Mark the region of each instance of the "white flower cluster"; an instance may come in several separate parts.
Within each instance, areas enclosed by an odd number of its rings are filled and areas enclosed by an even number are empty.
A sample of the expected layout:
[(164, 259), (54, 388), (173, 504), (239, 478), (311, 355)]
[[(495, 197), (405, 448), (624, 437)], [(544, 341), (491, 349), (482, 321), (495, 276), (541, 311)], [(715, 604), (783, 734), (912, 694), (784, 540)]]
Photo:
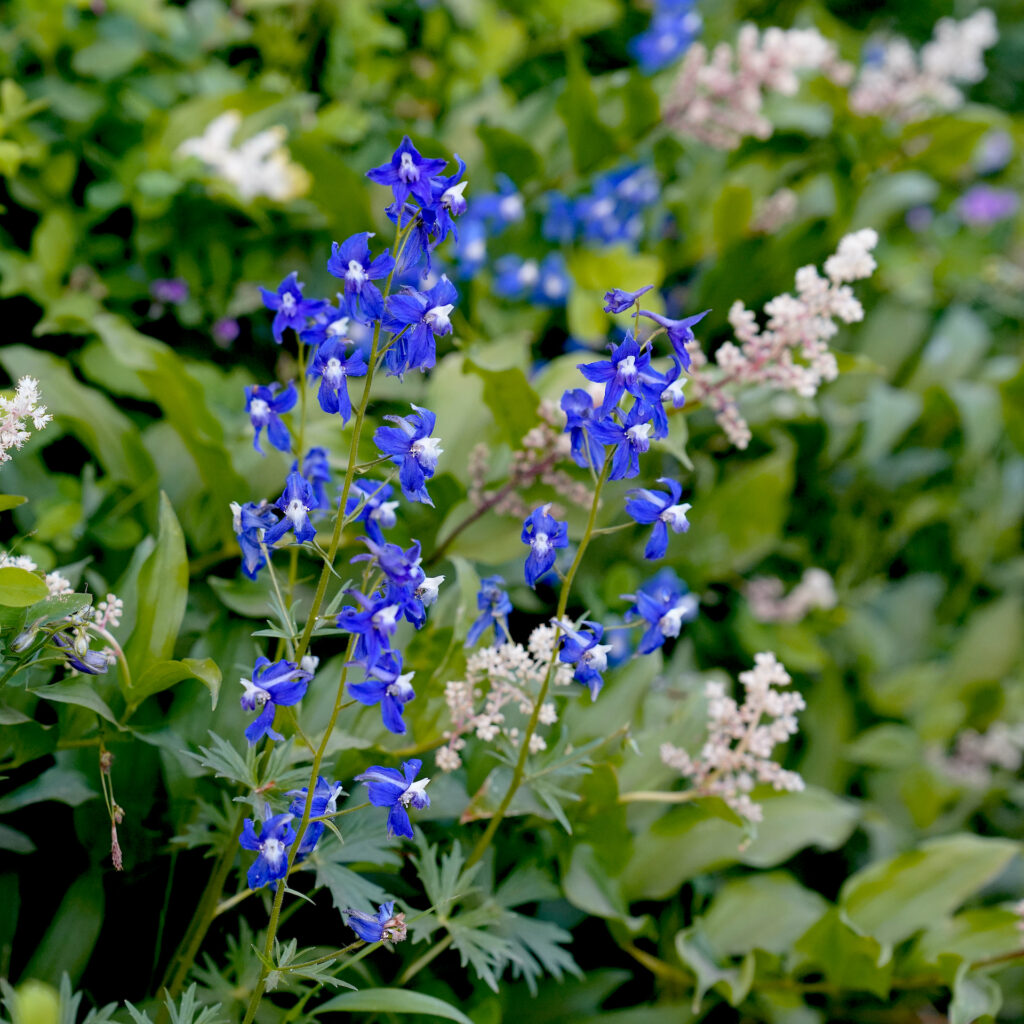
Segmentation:
[(794, 623), (800, 621), (813, 610), (834, 608), (838, 600), (831, 576), (820, 568), (807, 568), (799, 582), (788, 595), (784, 594), (784, 585), (781, 579), (770, 577), (758, 577), (749, 581), (744, 589), (754, 619), (762, 623), (775, 622)]
[(944, 772), (969, 786), (977, 788), (986, 788), (991, 784), (993, 770), (1000, 770), (1017, 773), (1024, 763), (1024, 724), (1010, 725), (1003, 722), (994, 722), (984, 734), (968, 728), (957, 736), (953, 751), (949, 756), (940, 754), (934, 759)]
[(234, 109), (220, 115), (209, 124), (201, 136), (188, 139), (177, 148), (179, 156), (195, 156), (236, 189), (241, 199), (247, 201), (259, 197), (266, 197), (277, 202), (285, 202), (304, 194), (309, 189), (310, 179), (305, 169), (292, 161), (283, 143), (287, 133), (283, 126), (274, 126), (248, 138), (236, 147), (232, 145), (232, 140), (242, 123), (242, 114)]
[(678, 133), (722, 150), (735, 149), (745, 137), (770, 138), (773, 125), (762, 113), (765, 91), (791, 95), (797, 91), (799, 71), (819, 71), (839, 84), (848, 84), (854, 69), (839, 59), (836, 46), (814, 29), (793, 29), (767, 28), (763, 34), (753, 25), (746, 24), (739, 29), (735, 49), (727, 43), (719, 43), (710, 53), (701, 42), (694, 42), (687, 51), (668, 102), (665, 121)]
[[(57, 571), (45, 574), (44, 579), (51, 597), (70, 592), (72, 588), (70, 582)], [(28, 556), (13, 556), (0, 550), (0, 568), (8, 566), (22, 568), (32, 572), (38, 571), (37, 563)]]
[[(452, 728), (442, 733), (447, 743), (436, 752), (436, 764), (444, 772), (455, 771), (462, 763), (459, 752), (464, 748), (470, 733), (487, 743), (502, 737), (516, 747), (522, 730), (507, 724), (506, 710), (513, 708), (526, 718), (532, 713), (537, 694), (547, 674), (555, 643), (555, 628), (547, 624), (533, 629), (526, 648), (516, 642), (478, 649), (468, 657), (465, 680), (448, 682), (444, 690)], [(567, 686), (573, 681), (573, 665), (556, 663), (550, 683), (555, 686)], [(546, 726), (558, 721), (554, 703), (546, 702), (540, 709), (539, 723)], [(546, 741), (536, 731), (530, 741), (530, 753), (536, 753), (546, 748)]]
[(91, 610), (93, 622), (100, 628), (106, 629), (118, 627), (124, 610), (124, 601), (112, 593), (108, 593), (105, 600), (101, 602)]
[(30, 420), (35, 431), (42, 430), (53, 418), (48, 414), (44, 405), (37, 404), (40, 396), (38, 381), (30, 376), (24, 376), (17, 381), (14, 396), (10, 398), (0, 394), (0, 465), (11, 460), (10, 449), (20, 449), (32, 434), (25, 421)]
[(871, 60), (862, 67), (850, 95), (850, 108), (859, 115), (877, 115), (891, 117), (903, 122), (911, 122), (960, 107), (965, 99), (957, 83), (969, 84), (981, 81), (985, 76), (984, 52), (999, 40), (995, 17), (989, 9), (981, 8), (961, 22), (943, 17), (936, 24), (932, 40), (923, 46), (918, 56), (906, 39), (896, 38), (885, 44), (876, 60)]
[(696, 341), (689, 344), (693, 362), (691, 373), (694, 396), (712, 406), (721, 427), (735, 446), (745, 449), (752, 436), (727, 385), (764, 385), (776, 390), (792, 391), (803, 397), (813, 397), (823, 381), (833, 380), (838, 374), (837, 362), (827, 343), (838, 332), (837, 319), (849, 324), (863, 319), (863, 308), (848, 283), (870, 277), (877, 264), (871, 254), (879, 239), (873, 229), (864, 229), (843, 237), (835, 254), (826, 259), (824, 278), (812, 264), (799, 269), (795, 274), (796, 296), (786, 293), (770, 300), (763, 308), (768, 320), (762, 331), (754, 314), (738, 299), (730, 309), (728, 317), (739, 343), (725, 342), (713, 355), (719, 374), (708, 371), (708, 361)]
[(708, 704), (708, 737), (698, 758), (692, 758), (682, 749), (665, 742), (660, 749), (661, 761), (692, 781), (694, 789), (700, 796), (718, 796), (739, 814), (753, 822), (762, 820), (762, 808), (748, 795), (757, 784), (768, 784), (778, 791), (799, 791), (805, 787), (800, 774), (782, 769), (771, 757), (772, 749), (799, 731), (796, 716), (805, 706), (802, 695), (795, 692), (780, 692), (773, 687), (789, 685), (791, 678), (772, 652), (755, 655), (755, 668), (738, 676), (746, 691), (742, 706), (726, 695), (722, 683), (709, 681), (705, 688)]
[(798, 209), (799, 201), (797, 194), (791, 189), (784, 187), (779, 189), (764, 199), (759, 205), (751, 225), (751, 229), (760, 234), (770, 235), (775, 233), (779, 230), (794, 217)]

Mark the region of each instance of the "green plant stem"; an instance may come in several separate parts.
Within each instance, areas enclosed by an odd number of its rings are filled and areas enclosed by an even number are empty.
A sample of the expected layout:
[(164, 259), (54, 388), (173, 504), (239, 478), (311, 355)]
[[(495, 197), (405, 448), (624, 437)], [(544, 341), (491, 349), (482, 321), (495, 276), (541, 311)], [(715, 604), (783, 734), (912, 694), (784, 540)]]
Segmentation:
[(450, 933), (436, 943), (424, 954), (407, 967), (396, 983), (398, 987), (404, 987), (420, 970), (426, 966), (451, 945), (454, 937)]
[[(236, 815), (233, 829), (226, 839), (217, 859), (189, 926), (169, 964), (162, 986), (173, 1000), (179, 995), (196, 956), (216, 913), (219, 899), (238, 848), (237, 842), (241, 831), (245, 812), (240, 808)], [(157, 1023), (166, 1017), (163, 1009)]]
[(684, 803), (708, 795), (700, 790), (685, 790), (683, 791), (636, 791), (621, 793), (618, 798), (618, 803), (646, 802)]
[(574, 579), (594, 531), (602, 490), (610, 471), (612, 454), (607, 454), (595, 488), (586, 529), (579, 543), (575, 557), (566, 576), (560, 595), (555, 618), (556, 627), (551, 658), (529, 720), (520, 742), (520, 750), (508, 791), (465, 863), (465, 868), (471, 867), (479, 861), (490, 845), (522, 782), (529, 753), (530, 742), (538, 725), (540, 712), (547, 695), (555, 668), (558, 643), (561, 633), (560, 624), (565, 615)]

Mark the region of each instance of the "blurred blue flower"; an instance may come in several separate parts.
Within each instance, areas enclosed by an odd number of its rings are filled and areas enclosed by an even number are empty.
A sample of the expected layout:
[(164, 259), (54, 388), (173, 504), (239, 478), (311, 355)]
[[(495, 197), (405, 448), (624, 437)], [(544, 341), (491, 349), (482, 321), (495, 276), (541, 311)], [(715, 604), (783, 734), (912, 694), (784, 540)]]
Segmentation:
[(634, 595), (621, 595), (634, 603), (629, 613), (638, 615), (649, 624), (638, 645), (638, 653), (647, 654), (662, 646), (667, 638), (678, 637), (682, 624), (696, 619), (699, 609), (699, 604), (696, 598), (672, 570), (666, 568), (641, 586)]
[(260, 434), (266, 426), (268, 440), (277, 450), (288, 451), (291, 447), (291, 439), (288, 429), (279, 418), (280, 414), (289, 411), (295, 406), (298, 396), (294, 383), (290, 381), (283, 393), (277, 394), (280, 384), (246, 386), (245, 391), (246, 403), (245, 407), (255, 431), (253, 443), (255, 449), (261, 454), (265, 454), (260, 443)]
[(466, 648), (475, 645), (486, 629), (493, 626), (495, 643), (498, 644), (508, 637), (507, 615), (514, 609), (504, 588), (505, 580), (500, 576), (495, 575), (481, 579), (477, 600), (477, 604), (481, 614), (469, 629), (465, 643)]

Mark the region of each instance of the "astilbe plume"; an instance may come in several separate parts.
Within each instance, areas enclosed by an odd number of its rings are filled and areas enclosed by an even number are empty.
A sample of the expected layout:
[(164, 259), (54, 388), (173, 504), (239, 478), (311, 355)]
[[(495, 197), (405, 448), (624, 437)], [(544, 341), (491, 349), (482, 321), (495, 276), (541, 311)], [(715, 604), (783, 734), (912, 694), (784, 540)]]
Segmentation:
[[(471, 734), (488, 744), (502, 737), (514, 746), (518, 744), (520, 729), (507, 723), (506, 710), (514, 707), (522, 716), (529, 716), (553, 656), (555, 628), (547, 624), (534, 628), (526, 648), (520, 643), (505, 643), (499, 646), (480, 648), (468, 656), (465, 679), (447, 682), (445, 696), (451, 727), (443, 733), (446, 743), (435, 755), (437, 765), (443, 772), (453, 772), (463, 763), (460, 754)], [(574, 666), (557, 662), (552, 671), (552, 685), (565, 688), (572, 683)], [(539, 723), (549, 726), (558, 720), (554, 703), (545, 703), (540, 710)], [(544, 738), (535, 732), (530, 741), (530, 749), (533, 754), (547, 748)]]
[(835, 45), (814, 29), (792, 29), (768, 28), (762, 33), (752, 24), (744, 24), (738, 33), (735, 49), (725, 41), (720, 43), (710, 52), (701, 42), (692, 43), (684, 58), (664, 115), (666, 123), (677, 133), (723, 150), (735, 149), (745, 137), (752, 136), (762, 140), (771, 137), (773, 125), (763, 112), (764, 93), (772, 91), (791, 96), (798, 90), (798, 71), (819, 71), (840, 85), (848, 83), (852, 76), (852, 67), (839, 59)]
[(894, 38), (883, 45), (875, 58), (865, 63), (850, 94), (850, 107), (856, 114), (885, 116), (906, 123), (958, 108), (965, 100), (959, 85), (980, 82), (985, 76), (984, 52), (999, 40), (995, 17), (989, 9), (981, 8), (962, 21), (942, 17), (936, 24), (932, 40), (924, 45), (917, 55), (906, 38)]
[(792, 623), (799, 622), (813, 610), (834, 608), (838, 600), (831, 575), (821, 569), (811, 567), (805, 571), (800, 581), (789, 593), (785, 595), (783, 581), (775, 577), (759, 577), (749, 580), (744, 591), (753, 617), (760, 622), (779, 622)]
[(749, 795), (756, 784), (768, 784), (778, 791), (801, 791), (805, 786), (799, 774), (782, 769), (771, 757), (773, 748), (798, 732), (796, 713), (806, 707), (802, 695), (796, 692), (781, 692), (774, 687), (789, 685), (791, 678), (772, 652), (755, 654), (755, 668), (739, 675), (746, 696), (742, 705), (725, 695), (723, 684), (710, 680), (705, 687), (708, 704), (708, 737), (698, 758), (693, 758), (685, 751), (666, 742), (660, 749), (661, 761), (690, 780), (697, 796), (720, 796), (734, 811), (753, 822), (761, 821), (763, 810)]
[[(571, 438), (564, 432), (566, 418), (564, 413), (550, 401), (544, 399), (537, 410), (539, 422), (522, 437), (519, 448), (512, 452), (506, 481), (501, 487), (488, 489), (487, 478), (489, 473), (491, 448), (485, 443), (478, 444), (470, 452), (468, 467), (470, 480), (468, 498), (477, 509), (521, 519), (528, 515), (532, 506), (519, 492), (539, 483), (550, 488), (571, 506), (588, 507), (593, 496), (589, 488), (557, 465), (569, 459)], [(556, 515), (562, 515), (560, 507), (553, 505)]]
[(786, 293), (770, 300), (763, 308), (768, 321), (762, 330), (754, 314), (738, 299), (727, 314), (739, 344), (726, 341), (713, 355), (713, 368), (696, 342), (690, 342), (692, 396), (711, 405), (722, 428), (735, 446), (745, 449), (751, 438), (750, 430), (738, 407), (732, 389), (738, 385), (761, 385), (813, 398), (822, 382), (835, 379), (838, 374), (837, 362), (827, 343), (838, 331), (837, 319), (849, 324), (863, 319), (863, 307), (847, 284), (870, 277), (877, 265), (871, 253), (879, 241), (876, 231), (866, 228), (843, 237), (835, 254), (825, 260), (825, 278), (811, 264), (796, 271), (796, 296)]
[(43, 430), (53, 417), (48, 414), (44, 405), (37, 404), (40, 396), (38, 381), (30, 376), (24, 376), (18, 380), (13, 397), (0, 396), (0, 465), (11, 460), (10, 449), (21, 449), (31, 435), (26, 422), (30, 419), (35, 431)]

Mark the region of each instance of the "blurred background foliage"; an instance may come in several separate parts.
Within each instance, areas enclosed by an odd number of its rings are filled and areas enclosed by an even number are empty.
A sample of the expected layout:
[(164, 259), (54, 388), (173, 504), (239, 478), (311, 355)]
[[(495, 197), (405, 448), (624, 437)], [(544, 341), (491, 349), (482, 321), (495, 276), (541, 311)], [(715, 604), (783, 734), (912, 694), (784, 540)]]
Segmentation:
[[(469, 200), (499, 190), (522, 197), (523, 218), (489, 240), (482, 266), (439, 258), (461, 290), (453, 341), (432, 377), (388, 386), (382, 397), (437, 408), (445, 449), (432, 510), (410, 510), (407, 530), (430, 550), (466, 515), (470, 449), (485, 438), (499, 472), (543, 397), (556, 402), (583, 348), (603, 345), (613, 324), (600, 309), (604, 289), (655, 283), (670, 313), (712, 308), (698, 336), (709, 349), (731, 336), (725, 314), (736, 297), (753, 309), (791, 286), (795, 268), (822, 261), (846, 232), (870, 225), (881, 234), (876, 277), (859, 288), (867, 318), (839, 336), (841, 376), (813, 401), (754, 395), (744, 405), (755, 439), (744, 453), (730, 448), (705, 409), (687, 414), (688, 441), (662, 453), (662, 472), (682, 476), (694, 505), (690, 535), (670, 549), (671, 564), (702, 599), (702, 615), (668, 656), (621, 667), (596, 704), (570, 708), (564, 722), (575, 744), (628, 730), (635, 746), (581, 778), (571, 837), (550, 824), (518, 832), (499, 856), (558, 865), (553, 884), (527, 894), (538, 915), (570, 930), (583, 977), (543, 983), (535, 999), (521, 978), (492, 991), (444, 954), (419, 980), (484, 1024), (511, 1019), (623, 1022), (917, 1020), (927, 1006), (956, 1020), (1024, 1018), (1024, 967), (1002, 970), (1003, 1004), (970, 963), (1010, 953), (1022, 942), (1007, 901), (1023, 895), (1021, 774), (1000, 768), (969, 782), (943, 769), (963, 732), (1024, 722), (1022, 646), (1024, 475), (1024, 257), (1020, 212), (991, 225), (966, 224), (956, 205), (979, 179), (1019, 191), (1024, 180), (1024, 21), (1014, 0), (992, 3), (1002, 38), (987, 56), (988, 75), (958, 112), (902, 126), (850, 113), (844, 90), (820, 78), (769, 104), (774, 136), (724, 153), (670, 135), (658, 113), (673, 71), (643, 75), (626, 45), (650, 20), (644, 7), (614, 0), (241, 2), (7, 0), (0, 21), (0, 285), (4, 311), (3, 372), (37, 376), (56, 422), (3, 470), (3, 491), (33, 500), (3, 514), (3, 536), (42, 567), (123, 597), (130, 612), (157, 598), (139, 569), (157, 551), (188, 572), (188, 601), (167, 625), (163, 657), (213, 659), (229, 684), (213, 713), (202, 681), (188, 678), (125, 715), (115, 680), (95, 684), (112, 721), (126, 872), (111, 874), (93, 750), (75, 743), (94, 728), (95, 708), (25, 692), (4, 705), (0, 973), (57, 985), (62, 971), (98, 1002), (153, 992), (208, 870), (201, 849), (169, 843), (195, 821), (197, 792), (209, 820), (218, 792), (178, 750), (238, 731), (233, 680), (256, 652), (250, 634), (264, 614), (267, 586), (240, 580), (228, 503), (276, 496), (287, 458), (253, 452), (242, 387), (293, 374), (256, 292), (296, 268), (312, 295), (334, 292), (324, 266), (330, 242), (371, 226), (390, 238), (381, 199), (362, 177), (408, 132), (426, 154), (458, 152), (469, 166)], [(698, 807), (619, 806), (617, 792), (670, 785), (658, 744), (700, 738), (700, 682), (716, 669), (735, 675), (761, 650), (775, 650), (809, 703), (787, 763), (805, 776), (808, 792), (766, 798), (766, 821), (747, 847), (737, 826)], [(450, 649), (480, 574), (520, 579), (518, 522), (492, 514), (456, 537), (442, 559), (454, 595), (410, 648), (409, 662), (438, 666), (425, 699), (410, 708), (414, 736), (440, 740), (443, 683), (462, 667)], [(734, 2), (704, 4), (704, 41), (733, 40), (738, 24), (817, 26), (854, 64), (879, 32), (925, 42), (939, 16), (970, 13), (946, 2)], [(242, 114), (241, 139), (280, 124), (307, 187), (289, 200), (247, 199), (176, 149), (230, 110)], [(544, 240), (545, 195), (586, 196), (604, 176), (639, 164), (658, 184), (636, 238)], [(578, 611), (616, 612), (643, 577), (642, 539), (600, 538), (582, 572)], [(767, 574), (793, 586), (810, 566), (833, 575), (839, 604), (792, 623), (757, 622), (743, 594), (745, 580)], [(554, 252), (565, 262), (565, 302), (512, 301), (501, 282), (501, 256), (542, 260)], [(263, 914), (259, 899), (211, 933), (212, 963), (234, 962), (240, 974), (203, 984), (229, 1005)], [(345, 778), (392, 743), (369, 713), (357, 715), (338, 744), (336, 770)], [(376, 885), (414, 900), (394, 849), (367, 845), (344, 855)], [(431, 817), (444, 825), (484, 778), (439, 778)], [(775, 231), (758, 228), (757, 209), (782, 187), (796, 193), (796, 213)], [(295, 919), (316, 941), (338, 945), (337, 912), (303, 907)], [(512, 589), (520, 633), (547, 607), (521, 585)], [(990, 171), (978, 155), (994, 132), (1010, 141), (1011, 158)], [(341, 907), (351, 884), (341, 860), (321, 870)], [(175, 305), (153, 298), (157, 279), (181, 279), (189, 296)], [(321, 423), (311, 440), (341, 451), (338, 432)], [(227, 317), (239, 327), (230, 341), (214, 329)], [(365, 970), (393, 977), (387, 959)], [(302, 721), (318, 721), (313, 697)]]

